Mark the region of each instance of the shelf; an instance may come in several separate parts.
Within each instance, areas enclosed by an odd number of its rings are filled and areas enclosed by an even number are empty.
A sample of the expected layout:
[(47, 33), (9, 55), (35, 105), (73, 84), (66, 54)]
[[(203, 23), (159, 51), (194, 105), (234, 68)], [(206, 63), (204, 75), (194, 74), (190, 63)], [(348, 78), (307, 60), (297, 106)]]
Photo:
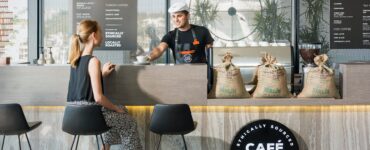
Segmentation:
[(323, 98), (269, 98), (261, 99), (247, 98), (245, 99), (208, 99), (207, 101), (207, 105), (212, 106), (243, 106), (247, 105), (256, 106), (312, 106), (331, 105), (370, 105), (370, 100), (360, 99), (345, 99)]

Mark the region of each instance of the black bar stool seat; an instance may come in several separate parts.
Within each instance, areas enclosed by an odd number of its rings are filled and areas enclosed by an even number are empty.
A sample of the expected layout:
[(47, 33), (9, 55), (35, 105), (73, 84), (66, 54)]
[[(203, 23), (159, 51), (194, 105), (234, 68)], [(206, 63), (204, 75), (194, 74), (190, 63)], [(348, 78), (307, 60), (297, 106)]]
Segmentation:
[(76, 135), (77, 137), (77, 141), (75, 149), (77, 149), (80, 135), (95, 135), (98, 148), (99, 149), (98, 135), (100, 135), (100, 137), (104, 148), (104, 142), (102, 136), (103, 133), (107, 132), (110, 128), (106, 124), (104, 117), (101, 110), (103, 108), (99, 105), (67, 105), (65, 109), (63, 120), (62, 129), (63, 131), (72, 135), (74, 135), (74, 138), (71, 146), (71, 150), (73, 149), (73, 144), (74, 146)]
[(21, 149), (20, 136), (20, 135), (25, 134), (30, 149), (32, 149), (28, 138), (27, 133), (40, 126), (42, 122), (41, 121), (31, 122), (27, 122), (26, 118), (25, 118), (23, 110), (20, 104), (0, 104), (0, 134), (3, 135), (3, 141), (2, 143), (1, 150), (3, 150), (4, 145), (5, 141), (5, 137), (8, 135), (18, 135), (19, 145), (19, 149)]
[(159, 105), (155, 105), (150, 124), (150, 129), (151, 131), (160, 135), (160, 139), (158, 145), (157, 144), (157, 149), (159, 149), (162, 135), (181, 135), (183, 140), (185, 149), (187, 150), (186, 142), (184, 136), (184, 135), (189, 133), (195, 130), (197, 125), (197, 122), (193, 121), (190, 108), (189, 105), (185, 104), (169, 104), (171, 105), (157, 104)]

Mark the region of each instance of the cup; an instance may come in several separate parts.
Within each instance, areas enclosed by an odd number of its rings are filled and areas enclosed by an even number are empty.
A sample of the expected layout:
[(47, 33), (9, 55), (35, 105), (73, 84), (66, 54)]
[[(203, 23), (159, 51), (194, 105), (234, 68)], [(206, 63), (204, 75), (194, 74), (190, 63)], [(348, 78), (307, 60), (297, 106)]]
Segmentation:
[(10, 57), (0, 57), (0, 65), (9, 65), (10, 63)]
[(146, 56), (138, 56), (136, 57), (137, 61), (137, 62), (142, 63), (146, 63), (147, 61), (147, 60)]

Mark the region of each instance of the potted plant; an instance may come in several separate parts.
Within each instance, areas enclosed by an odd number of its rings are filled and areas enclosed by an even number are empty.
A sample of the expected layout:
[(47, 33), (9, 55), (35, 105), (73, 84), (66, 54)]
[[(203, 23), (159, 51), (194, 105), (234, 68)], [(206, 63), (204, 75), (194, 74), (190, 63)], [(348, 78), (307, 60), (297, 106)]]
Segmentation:
[(304, 17), (305, 21), (304, 25), (300, 26), (299, 40), (303, 43), (320, 43), (322, 44), (321, 53), (326, 53), (329, 49), (329, 43), (326, 39), (326, 35), (328, 32), (322, 28), (323, 25), (328, 23), (324, 18), (324, 9), (326, 8), (327, 4), (325, 0), (302, 0), (302, 4), (305, 8), (301, 10), (306, 10), (300, 15)]
[(260, 1), (261, 7), (261, 11), (256, 13), (254, 19), (255, 23), (256, 21), (255, 29), (258, 39), (264, 41), (273, 42), (277, 40), (284, 40), (288, 39), (289, 41), (290, 33), (290, 20), (285, 17), (286, 14), (282, 12), (279, 12), (279, 8), (280, 9), (284, 7), (279, 7), (277, 0), (263, 0), (263, 5), (261, 1), (261, 0)]
[[(214, 22), (218, 17), (217, 9), (218, 7), (218, 3), (216, 4), (213, 3), (209, 0), (196, 0), (194, 8), (192, 10), (193, 20), (192, 20), (194, 24), (202, 25), (207, 27), (209, 24), (213, 24)], [(191, 0), (190, 3), (191, 5)]]

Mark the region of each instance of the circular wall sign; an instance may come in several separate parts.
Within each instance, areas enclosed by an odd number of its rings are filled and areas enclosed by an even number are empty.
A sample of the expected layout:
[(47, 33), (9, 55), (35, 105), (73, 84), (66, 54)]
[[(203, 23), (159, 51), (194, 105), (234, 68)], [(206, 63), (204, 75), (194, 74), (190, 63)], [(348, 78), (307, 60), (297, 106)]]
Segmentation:
[(296, 139), (292, 132), (284, 125), (278, 122), (271, 120), (264, 119), (262, 120), (258, 120), (250, 123), (245, 126), (238, 132), (234, 138), (231, 146), (231, 150), (300, 150)]

